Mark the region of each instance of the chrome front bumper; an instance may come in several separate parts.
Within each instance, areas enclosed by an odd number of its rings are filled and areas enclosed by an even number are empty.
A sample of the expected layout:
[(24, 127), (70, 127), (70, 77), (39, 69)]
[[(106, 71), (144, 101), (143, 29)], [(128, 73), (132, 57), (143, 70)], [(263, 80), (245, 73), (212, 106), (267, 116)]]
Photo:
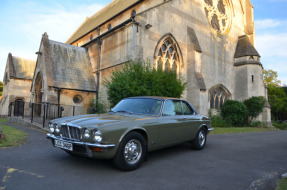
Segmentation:
[(115, 144), (104, 144), (94, 143), (90, 143), (79, 141), (68, 140), (64, 138), (56, 136), (52, 134), (48, 133), (46, 137), (49, 139), (54, 140), (59, 140), (63, 141), (77, 145), (88, 146), (86, 147), (96, 148), (105, 149), (105, 150), (114, 148), (115, 146)]

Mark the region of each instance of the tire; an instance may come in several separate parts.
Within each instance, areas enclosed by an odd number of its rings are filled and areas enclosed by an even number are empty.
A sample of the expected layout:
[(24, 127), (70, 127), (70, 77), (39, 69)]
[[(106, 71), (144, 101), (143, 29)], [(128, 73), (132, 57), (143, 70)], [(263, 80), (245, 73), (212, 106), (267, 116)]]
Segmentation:
[(196, 150), (200, 150), (204, 149), (205, 145), (206, 145), (207, 135), (206, 130), (204, 128), (200, 128), (200, 129), (197, 134), (195, 139), (192, 143), (192, 148)]
[(136, 169), (141, 166), (141, 165), (145, 159), (146, 155), (146, 144), (145, 140), (142, 135), (136, 132), (130, 132), (124, 137), (122, 141), (121, 141), (116, 154), (113, 160), (113, 161), (115, 165), (119, 170), (126, 171), (131, 171)]

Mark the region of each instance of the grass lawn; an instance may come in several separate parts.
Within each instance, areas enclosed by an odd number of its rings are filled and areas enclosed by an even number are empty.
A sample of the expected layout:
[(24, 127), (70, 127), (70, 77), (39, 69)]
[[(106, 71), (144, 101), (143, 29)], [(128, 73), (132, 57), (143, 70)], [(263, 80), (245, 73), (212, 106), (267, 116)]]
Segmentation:
[(278, 186), (277, 186), (276, 190), (286, 190), (287, 188), (287, 179), (281, 179), (279, 182)]
[(16, 129), (16, 128), (1, 124), (7, 120), (5, 119), (0, 119), (0, 122), (2, 129), (3, 134), (4, 132), (5, 138), (0, 140), (0, 149), (2, 148), (18, 146), (25, 143), (27, 140), (27, 133), (23, 131)]
[(279, 129), (271, 128), (264, 128), (248, 127), (232, 127), (220, 128), (218, 127), (214, 129), (210, 134), (219, 134), (236, 133), (241, 133), (256, 132), (260, 132), (275, 131)]

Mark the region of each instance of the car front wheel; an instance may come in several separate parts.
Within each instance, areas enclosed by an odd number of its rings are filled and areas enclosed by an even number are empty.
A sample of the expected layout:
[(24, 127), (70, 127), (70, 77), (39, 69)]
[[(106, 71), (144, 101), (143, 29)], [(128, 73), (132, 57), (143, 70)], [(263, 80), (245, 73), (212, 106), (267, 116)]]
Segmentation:
[(204, 149), (206, 142), (207, 138), (207, 134), (205, 129), (201, 128), (198, 132), (196, 137), (194, 141), (192, 143), (192, 147), (196, 150), (200, 150)]
[(121, 170), (125, 171), (129, 171), (137, 169), (143, 162), (146, 155), (146, 144), (145, 140), (142, 135), (136, 132), (129, 132), (123, 139), (120, 144), (116, 155), (113, 160), (116, 167)]

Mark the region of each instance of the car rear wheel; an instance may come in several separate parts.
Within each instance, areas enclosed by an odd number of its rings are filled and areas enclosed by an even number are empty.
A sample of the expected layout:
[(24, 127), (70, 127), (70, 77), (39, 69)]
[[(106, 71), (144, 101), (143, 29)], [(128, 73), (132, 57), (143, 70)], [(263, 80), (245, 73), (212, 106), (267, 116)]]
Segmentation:
[(200, 130), (199, 130), (195, 139), (192, 143), (192, 147), (196, 150), (200, 150), (204, 149), (206, 142), (207, 138), (207, 134), (205, 129), (204, 128), (200, 128)]
[(137, 169), (143, 162), (146, 155), (146, 144), (145, 140), (142, 135), (136, 132), (131, 132), (126, 135), (123, 139), (120, 144), (116, 155), (113, 160), (114, 163), (117, 168), (124, 171), (129, 171)]

